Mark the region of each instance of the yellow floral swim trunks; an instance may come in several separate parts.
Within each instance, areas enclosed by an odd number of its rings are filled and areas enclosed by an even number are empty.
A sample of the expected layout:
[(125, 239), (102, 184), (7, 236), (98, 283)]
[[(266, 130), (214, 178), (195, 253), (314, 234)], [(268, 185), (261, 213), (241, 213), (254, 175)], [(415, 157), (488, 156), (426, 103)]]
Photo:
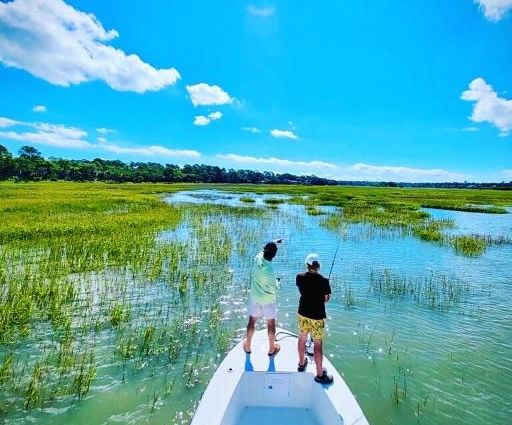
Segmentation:
[(299, 314), (298, 315), (298, 324), (299, 332), (308, 332), (314, 340), (319, 340), (319, 341), (323, 340), (325, 323), (323, 319), (317, 320), (305, 317)]

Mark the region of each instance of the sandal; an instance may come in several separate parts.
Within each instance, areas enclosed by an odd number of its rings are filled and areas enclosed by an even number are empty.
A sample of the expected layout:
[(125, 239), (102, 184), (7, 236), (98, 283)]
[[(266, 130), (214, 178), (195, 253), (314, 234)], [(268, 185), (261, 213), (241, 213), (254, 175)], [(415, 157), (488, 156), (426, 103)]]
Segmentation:
[(273, 351), (268, 353), (269, 358), (270, 357), (274, 356), (279, 352), (281, 348), (278, 344), (274, 344), (274, 349)]
[(302, 365), (299, 363), (297, 368), (298, 372), (303, 372), (305, 371), (309, 361), (307, 357), (304, 357), (304, 363)]

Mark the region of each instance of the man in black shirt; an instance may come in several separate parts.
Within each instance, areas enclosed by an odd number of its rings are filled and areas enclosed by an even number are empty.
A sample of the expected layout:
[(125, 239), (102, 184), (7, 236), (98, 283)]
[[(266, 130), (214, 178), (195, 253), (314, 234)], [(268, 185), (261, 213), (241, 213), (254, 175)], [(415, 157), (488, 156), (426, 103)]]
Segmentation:
[(325, 307), (325, 303), (329, 300), (331, 292), (329, 280), (321, 275), (318, 271), (320, 267), (320, 260), (318, 254), (309, 254), (306, 258), (307, 271), (298, 274), (296, 278), (296, 284), (300, 293), (300, 298), (298, 312), (299, 336), (298, 344), (299, 360), (298, 371), (305, 371), (308, 360), (305, 356), (305, 346), (308, 332), (314, 340), (314, 358), (316, 366), (316, 372), (315, 381), (322, 384), (329, 384), (333, 382), (333, 377), (329, 375), (324, 371), (322, 366), (323, 354), (322, 344), (324, 337), (324, 330), (326, 314)]

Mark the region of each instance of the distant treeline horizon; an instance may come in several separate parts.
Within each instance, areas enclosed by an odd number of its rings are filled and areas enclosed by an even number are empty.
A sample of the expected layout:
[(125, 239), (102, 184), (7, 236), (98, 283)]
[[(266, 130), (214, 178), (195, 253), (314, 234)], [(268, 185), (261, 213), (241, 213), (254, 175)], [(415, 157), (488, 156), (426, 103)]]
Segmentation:
[(313, 175), (295, 175), (288, 173), (276, 173), (268, 171), (260, 171), (244, 169), (227, 169), (222, 167), (202, 164), (188, 164), (181, 166), (174, 164), (165, 164), (150, 162), (134, 162), (126, 163), (120, 160), (106, 160), (99, 158), (88, 160), (83, 159), (77, 160), (52, 157), (46, 158), (35, 148), (27, 145), (20, 148), (16, 157), (5, 147), (0, 144), (0, 180), (29, 181), (97, 181), (121, 183), (129, 182), (138, 183), (146, 182), (161, 183), (189, 182), (193, 183), (270, 184), (334, 185), (357, 186), (398, 187), (453, 188), (467, 188), (512, 190), (512, 182), (491, 182), (485, 183), (463, 182), (427, 182), (419, 183), (384, 181), (349, 181), (324, 178)]

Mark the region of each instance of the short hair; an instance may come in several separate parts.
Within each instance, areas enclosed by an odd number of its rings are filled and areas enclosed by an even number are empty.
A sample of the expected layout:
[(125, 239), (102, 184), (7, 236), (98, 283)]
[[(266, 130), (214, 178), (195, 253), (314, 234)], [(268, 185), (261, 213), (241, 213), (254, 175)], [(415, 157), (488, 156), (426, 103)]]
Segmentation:
[(276, 254), (278, 250), (277, 246), (275, 242), (269, 242), (267, 243), (266, 243), (263, 249), (264, 254), (265, 253), (274, 254), (274, 255)]

